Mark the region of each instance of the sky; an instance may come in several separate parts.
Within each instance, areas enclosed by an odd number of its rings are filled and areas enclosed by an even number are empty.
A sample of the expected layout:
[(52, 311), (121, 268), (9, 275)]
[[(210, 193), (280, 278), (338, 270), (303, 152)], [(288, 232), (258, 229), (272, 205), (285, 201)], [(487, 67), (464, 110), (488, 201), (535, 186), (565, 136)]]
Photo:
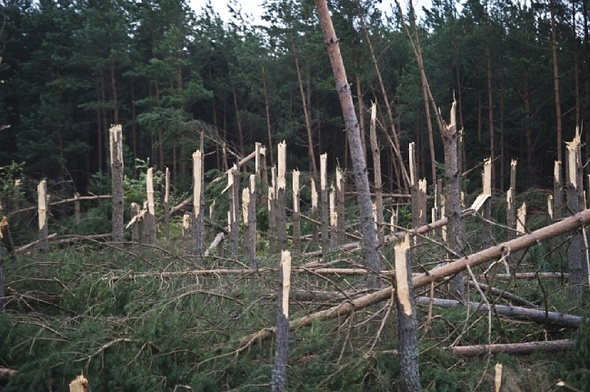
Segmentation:
[[(260, 20), (261, 13), (263, 12), (263, 8), (261, 5), (264, 0), (248, 0), (239, 2), (244, 13), (252, 16), (254, 20)], [(230, 17), (227, 5), (228, 1), (226, 0), (212, 0), (212, 4), (214, 9), (224, 21), (228, 21)], [(385, 14), (390, 14), (395, 4), (395, 0), (381, 0), (381, 8)], [(196, 11), (197, 15), (206, 4), (208, 0), (189, 0), (189, 4)], [(413, 0), (414, 6), (418, 15), (420, 15), (420, 11), (424, 5), (430, 4), (430, 0)], [(407, 0), (399, 0), (402, 6), (407, 6)], [(403, 10), (407, 13), (407, 8)]]

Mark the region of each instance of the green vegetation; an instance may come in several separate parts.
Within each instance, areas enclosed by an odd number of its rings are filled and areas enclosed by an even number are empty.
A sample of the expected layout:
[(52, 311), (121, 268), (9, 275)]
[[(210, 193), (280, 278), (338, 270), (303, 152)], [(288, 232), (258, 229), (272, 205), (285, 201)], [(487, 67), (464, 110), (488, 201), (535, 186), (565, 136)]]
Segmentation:
[[(274, 325), (276, 275), (268, 272), (251, 275), (202, 274), (186, 272), (203, 268), (239, 268), (240, 260), (210, 258), (195, 267), (186, 242), (176, 236), (169, 242), (160, 242), (154, 246), (126, 245), (122, 247), (89, 242), (52, 249), (48, 263), (39, 265), (35, 252), (6, 257), (4, 266), (8, 299), (6, 312), (0, 314), (0, 365), (18, 370), (18, 374), (1, 391), (24, 391), (65, 390), (76, 375), (83, 373), (89, 379), (93, 391), (171, 391), (176, 390), (211, 391), (229, 390), (256, 391), (269, 389), (274, 348), (272, 341), (258, 341), (246, 346), (238, 344), (239, 338)], [(551, 387), (560, 379), (577, 388), (588, 385), (588, 326), (576, 332), (493, 316), (490, 336), (486, 314), (473, 312), (468, 317), (464, 309), (435, 309), (431, 319), (425, 306), (419, 309), (422, 386), (428, 391), (486, 391), (492, 386), (494, 363), (504, 364), (504, 386), (510, 391), (556, 390)], [(388, 302), (374, 307), (360, 309), (347, 318), (314, 322), (312, 326), (294, 331), (290, 338), (288, 389), (294, 391), (397, 391), (399, 376), (395, 319)], [(562, 353), (515, 357), (505, 355), (475, 358), (459, 358), (445, 349), (452, 345), (519, 342), (562, 338), (577, 338), (576, 347), (564, 362)], [(560, 279), (526, 280), (494, 281), (494, 286), (528, 298), (541, 306), (566, 312), (579, 313), (568, 304)], [(320, 276), (298, 273), (292, 277), (292, 291), (353, 291), (364, 288), (364, 277)], [(563, 250), (544, 244), (528, 251), (516, 271), (558, 270), (561, 264), (554, 261)], [(413, 248), (414, 269), (429, 268), (444, 256), (444, 250), (431, 241)], [(336, 299), (298, 299), (295, 293), (291, 303), (291, 318), (295, 319), (340, 302)], [(333, 252), (327, 259), (335, 267), (348, 267), (358, 261), (358, 255)], [(100, 205), (86, 213), (79, 228), (93, 224), (93, 217), (107, 210)], [(259, 268), (277, 267), (278, 259), (261, 253)], [(488, 301), (505, 301), (490, 293)], [(471, 291), (471, 300), (479, 301), (478, 293)], [(473, 227), (469, 234), (478, 237)], [(495, 272), (504, 272), (499, 264)], [(306, 259), (297, 259), (298, 266)]]

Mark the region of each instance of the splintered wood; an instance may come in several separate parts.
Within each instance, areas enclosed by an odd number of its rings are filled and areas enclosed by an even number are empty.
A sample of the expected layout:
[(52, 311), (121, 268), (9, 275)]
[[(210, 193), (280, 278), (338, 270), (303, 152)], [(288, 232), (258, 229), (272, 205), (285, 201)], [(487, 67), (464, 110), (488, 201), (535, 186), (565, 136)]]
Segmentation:
[(89, 382), (83, 375), (79, 375), (78, 377), (71, 382), (70, 381), (69, 388), (69, 392), (90, 392), (90, 387)]
[(412, 317), (412, 311), (410, 295), (410, 289), (408, 283), (407, 252), (410, 246), (409, 235), (406, 235), (403, 240), (394, 246), (396, 281), (396, 285), (397, 289), (396, 292), (398, 299), (401, 304), (405, 314), (409, 317)]

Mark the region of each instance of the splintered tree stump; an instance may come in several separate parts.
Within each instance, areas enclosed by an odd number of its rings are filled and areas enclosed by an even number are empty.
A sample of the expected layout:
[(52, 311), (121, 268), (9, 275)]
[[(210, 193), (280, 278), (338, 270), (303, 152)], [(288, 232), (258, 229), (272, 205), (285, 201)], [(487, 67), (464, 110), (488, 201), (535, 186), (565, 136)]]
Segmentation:
[(72, 381), (69, 385), (69, 392), (90, 392), (90, 388), (88, 380), (82, 375), (79, 375), (77, 378)]

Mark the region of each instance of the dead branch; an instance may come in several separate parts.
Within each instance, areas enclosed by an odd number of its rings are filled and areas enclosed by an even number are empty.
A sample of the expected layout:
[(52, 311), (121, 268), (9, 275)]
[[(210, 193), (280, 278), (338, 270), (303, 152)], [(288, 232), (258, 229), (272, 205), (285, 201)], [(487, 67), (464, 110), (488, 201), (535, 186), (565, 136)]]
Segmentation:
[(488, 291), (493, 294), (510, 301), (515, 304), (526, 306), (530, 308), (536, 308), (537, 306), (531, 302), (521, 297), (507, 291), (503, 290), (481, 283), (477, 282), (469, 281), (469, 285), (472, 287), (480, 286), (478, 287), (487, 292)]
[(560, 339), (562, 340), (546, 341), (540, 341), (520, 343), (497, 344), (487, 345), (481, 345), (459, 346), (448, 348), (453, 354), (461, 356), (475, 356), (504, 353), (516, 355), (526, 355), (534, 353), (538, 351), (549, 352), (555, 352), (573, 349), (575, 341), (568, 339)]
[[(502, 316), (514, 319), (532, 321), (536, 323), (549, 325), (562, 328), (578, 328), (582, 321), (582, 317), (569, 314), (554, 312), (549, 312), (539, 309), (533, 309), (496, 304), (491, 306), (491, 310)], [(490, 308), (489, 304), (474, 302), (463, 302), (455, 300), (443, 299), (424, 297), (416, 297), (416, 303), (422, 305), (428, 305), (432, 302), (434, 306), (445, 308), (452, 308), (466, 306), (473, 310), (483, 312), (489, 312)]]
[[(81, 196), (68, 199), (65, 199), (49, 203), (49, 207), (71, 203), (79, 201), (90, 200), (94, 200), (111, 199), (113, 195), (91, 195), (87, 196)], [(33, 211), (37, 210), (37, 205), (32, 207), (28, 207), (17, 210), (12, 212), (11, 215), (12, 215), (29, 211)]]
[[(466, 269), (467, 264), (473, 267), (502, 256), (508, 249), (512, 252), (522, 250), (535, 244), (548, 239), (579, 228), (586, 225), (590, 222), (590, 208), (563, 220), (512, 240), (489, 248), (469, 256), (467, 256), (431, 270), (413, 278), (413, 287), (418, 288), (456, 274)], [(393, 288), (389, 286), (354, 300), (349, 300), (333, 307), (304, 316), (290, 322), (290, 329), (295, 330), (302, 327), (309, 326), (316, 320), (327, 320), (343, 316), (347, 316), (352, 312), (391, 298)], [(242, 348), (246, 345), (252, 345), (255, 341), (269, 339), (274, 333), (274, 328), (267, 328), (243, 337), (237, 341), (237, 345)]]

